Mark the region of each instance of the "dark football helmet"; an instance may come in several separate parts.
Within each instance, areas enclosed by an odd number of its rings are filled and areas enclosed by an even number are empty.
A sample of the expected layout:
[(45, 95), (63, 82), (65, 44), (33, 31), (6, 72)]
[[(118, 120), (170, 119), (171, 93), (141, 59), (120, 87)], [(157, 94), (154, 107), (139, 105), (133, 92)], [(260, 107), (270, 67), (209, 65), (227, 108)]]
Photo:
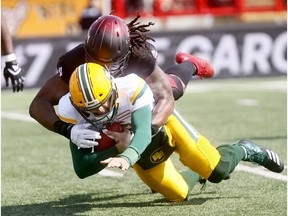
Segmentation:
[(115, 77), (120, 76), (127, 65), (131, 51), (130, 50), (131, 45), (130, 42), (130, 36), (128, 27), (126, 23), (120, 18), (116, 16), (112, 15), (105, 15), (97, 19), (89, 28), (87, 37), (85, 41), (85, 46), (86, 62), (92, 62), (97, 63), (108, 68), (111, 74)]

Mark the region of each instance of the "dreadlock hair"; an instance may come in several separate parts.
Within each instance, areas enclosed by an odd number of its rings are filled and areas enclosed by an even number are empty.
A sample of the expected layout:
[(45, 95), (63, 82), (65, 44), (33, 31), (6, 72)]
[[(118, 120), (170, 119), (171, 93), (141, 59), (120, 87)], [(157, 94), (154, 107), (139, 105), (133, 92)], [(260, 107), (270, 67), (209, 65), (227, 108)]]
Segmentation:
[(128, 24), (127, 24), (129, 31), (130, 35), (131, 51), (132, 55), (137, 56), (141, 56), (145, 51), (149, 51), (149, 47), (147, 43), (147, 39), (148, 40), (156, 41), (154, 39), (149, 36), (144, 32), (147, 32), (151, 30), (147, 29), (147, 27), (148, 27), (155, 24), (151, 22), (150, 22), (147, 24), (140, 25), (140, 22), (137, 22), (138, 20), (141, 16), (139, 12), (138, 11), (136, 18), (135, 18)]

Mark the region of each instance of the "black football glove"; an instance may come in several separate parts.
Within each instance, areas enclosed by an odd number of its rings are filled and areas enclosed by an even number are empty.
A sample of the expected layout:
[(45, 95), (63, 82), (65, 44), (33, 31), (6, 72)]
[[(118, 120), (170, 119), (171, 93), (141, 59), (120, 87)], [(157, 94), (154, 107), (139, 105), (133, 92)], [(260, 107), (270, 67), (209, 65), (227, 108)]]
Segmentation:
[(6, 62), (4, 69), (4, 76), (6, 83), (7, 88), (9, 85), (9, 79), (11, 79), (12, 89), (13, 87), (13, 92), (18, 91), (16, 92), (22, 91), (24, 87), (24, 83), (25, 77), (24, 77), (22, 72), (24, 71), (22, 69), (18, 64), (14, 59), (14, 61), (10, 61)]

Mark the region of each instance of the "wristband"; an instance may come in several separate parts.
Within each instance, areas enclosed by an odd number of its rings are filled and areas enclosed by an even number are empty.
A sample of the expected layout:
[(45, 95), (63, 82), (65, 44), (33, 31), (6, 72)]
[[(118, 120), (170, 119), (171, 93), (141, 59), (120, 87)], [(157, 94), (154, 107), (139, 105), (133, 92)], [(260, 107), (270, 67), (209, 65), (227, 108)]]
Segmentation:
[(10, 53), (12, 54), (5, 55), (2, 57), (5, 62), (9, 62), (16, 61), (16, 57), (15, 53)]
[(127, 148), (123, 153), (118, 155), (120, 157), (124, 158), (129, 161), (131, 168), (140, 158), (140, 156), (137, 150), (134, 148), (130, 146), (130, 147)]
[(60, 120), (59, 120), (55, 122), (53, 126), (55, 132), (56, 132), (64, 136), (69, 139), (70, 139), (71, 131), (71, 130), (73, 126), (73, 124), (70, 124)]
[(159, 129), (159, 128), (156, 124), (152, 124), (151, 126), (151, 130), (152, 136), (158, 133)]

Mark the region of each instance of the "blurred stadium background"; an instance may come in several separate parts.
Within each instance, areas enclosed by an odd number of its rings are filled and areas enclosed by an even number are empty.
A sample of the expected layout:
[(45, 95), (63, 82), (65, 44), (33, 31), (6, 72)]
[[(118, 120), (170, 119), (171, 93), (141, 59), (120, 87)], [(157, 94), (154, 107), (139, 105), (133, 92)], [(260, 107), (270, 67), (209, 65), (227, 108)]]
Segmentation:
[[(287, 2), (283, 0), (263, 0), (259, 1), (249, 0), (124, 0), (26, 0), (2, 0), (2, 12), (9, 26), (14, 39), (15, 51), (19, 62), (25, 70), (26, 78), (26, 88), (39, 87), (51, 76), (55, 73), (56, 64), (59, 57), (84, 39), (86, 35), (87, 26), (101, 14), (108, 14), (112, 12), (129, 22), (139, 10), (142, 15), (141, 21), (145, 23), (150, 21), (156, 23), (151, 28), (151, 34), (155, 39), (155, 45), (159, 52), (158, 64), (165, 69), (170, 65), (175, 63), (174, 58), (176, 53), (180, 50), (208, 59), (214, 67), (216, 72), (215, 78), (227, 77), (260, 76), (287, 76), (287, 24), (286, 20)], [(4, 87), (4, 82), (2, 78), (2, 90)]]

